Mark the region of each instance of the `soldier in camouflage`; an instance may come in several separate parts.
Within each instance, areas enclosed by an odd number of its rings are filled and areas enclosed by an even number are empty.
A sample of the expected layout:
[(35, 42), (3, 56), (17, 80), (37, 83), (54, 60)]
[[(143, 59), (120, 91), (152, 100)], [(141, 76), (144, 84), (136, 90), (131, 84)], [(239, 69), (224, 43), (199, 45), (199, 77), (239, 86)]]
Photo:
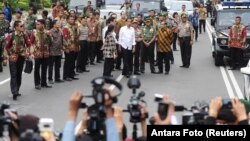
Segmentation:
[(33, 8), (30, 8), (28, 11), (28, 15), (25, 21), (25, 28), (29, 35), (30, 35), (35, 27), (35, 23), (37, 19), (37, 18), (33, 13)]
[(9, 29), (10, 25), (8, 21), (4, 19), (5, 15), (3, 11), (0, 11), (0, 72), (4, 71), (3, 70), (2, 65), (4, 59), (3, 58), (4, 45), (5, 37), (5, 33), (8, 33), (9, 31)]

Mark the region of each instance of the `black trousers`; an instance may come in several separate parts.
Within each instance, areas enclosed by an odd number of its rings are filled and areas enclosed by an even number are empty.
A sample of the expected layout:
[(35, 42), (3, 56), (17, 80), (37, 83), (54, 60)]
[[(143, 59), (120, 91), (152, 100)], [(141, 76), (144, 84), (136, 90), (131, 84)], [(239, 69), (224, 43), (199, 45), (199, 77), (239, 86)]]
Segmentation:
[(243, 61), (242, 62), (243, 58), (243, 50), (241, 48), (237, 48), (231, 47), (230, 50), (232, 61), (231, 67), (234, 67), (239, 66), (240, 67), (241, 66)]
[(134, 57), (134, 72), (139, 72), (140, 70), (139, 71), (140, 61), (140, 51), (143, 45), (143, 42), (136, 42), (135, 50)]
[(105, 58), (104, 64), (103, 75), (104, 76), (106, 76), (110, 77), (113, 69), (114, 67), (114, 58)]
[[(43, 86), (47, 85), (46, 78), (47, 80), (47, 70), (49, 59), (50, 58), (37, 58), (36, 60), (35, 58), (35, 63), (34, 76), (35, 86), (42, 84), (40, 85)], [(41, 69), (41, 74), (40, 72)]]
[(89, 44), (88, 48), (89, 46), (89, 59), (91, 63), (95, 63), (94, 62), (96, 55), (96, 50), (97, 52), (96, 46), (96, 42), (88, 42)]
[(176, 46), (177, 38), (177, 33), (173, 33), (173, 50), (177, 50)]
[(131, 74), (133, 70), (133, 57), (132, 50), (124, 49), (122, 46), (122, 52), (123, 62), (123, 66), (122, 75), (131, 75)]
[(23, 56), (18, 56), (18, 58), (16, 62), (9, 62), (10, 76), (11, 77), (10, 84), (11, 91), (13, 95), (18, 94), (19, 92), (20, 87), (21, 85), (22, 79), (22, 75), (24, 64), (24, 60), (25, 60)]
[(117, 53), (117, 57), (115, 61), (116, 65), (116, 69), (120, 69), (121, 67), (122, 51), (120, 53), (119, 50), (119, 46), (117, 43), (117, 47), (116, 45), (118, 52)]
[(147, 47), (144, 45), (143, 46), (141, 49), (141, 66), (140, 64), (141, 68), (140, 68), (144, 73), (145, 69), (145, 63), (147, 60), (148, 59), (149, 59), (150, 67), (151, 72), (154, 72), (155, 71), (154, 64), (154, 56), (155, 44), (154, 42), (152, 43)]
[(194, 30), (195, 39), (197, 42), (198, 36), (198, 26), (193, 26)]
[(180, 43), (181, 55), (183, 66), (185, 66), (189, 67), (190, 65), (191, 56), (192, 52), (192, 46), (190, 45), (191, 37), (189, 36), (190, 37), (185, 37), (179, 38)]
[(103, 44), (103, 42), (104, 41), (101, 40), (97, 41), (97, 47), (96, 45), (97, 49), (96, 47), (97, 51), (96, 49), (97, 57), (97, 61), (99, 61), (103, 59), (103, 50), (102, 52), (101, 48)]
[(161, 72), (162, 74), (163, 70), (163, 61), (164, 59), (165, 67), (165, 72), (169, 72), (170, 70), (170, 66), (171, 52), (158, 52), (158, 58), (157, 56), (158, 60), (158, 64), (159, 72)]
[(82, 70), (86, 70), (86, 68), (88, 57), (88, 44), (87, 40), (81, 40), (80, 43), (80, 51), (78, 52), (77, 63), (76, 68)]
[(202, 27), (203, 25), (203, 29), (205, 33), (206, 24), (206, 20), (199, 20), (199, 30), (201, 34), (202, 32)]
[(3, 70), (2, 61), (3, 63), (3, 55), (2, 57), (3, 53), (3, 47), (0, 43), (0, 72), (4, 71)]
[(59, 56), (50, 56), (49, 59), (49, 75), (48, 80), (52, 81), (53, 79), (53, 68), (54, 70), (54, 80), (60, 80), (60, 76), (61, 60), (62, 56), (61, 55)]
[(74, 64), (75, 55), (75, 52), (72, 52), (72, 51), (68, 53), (65, 53), (64, 69), (63, 74), (63, 79), (70, 78), (74, 77), (75, 73), (74, 75), (75, 72), (74, 71), (75, 62)]

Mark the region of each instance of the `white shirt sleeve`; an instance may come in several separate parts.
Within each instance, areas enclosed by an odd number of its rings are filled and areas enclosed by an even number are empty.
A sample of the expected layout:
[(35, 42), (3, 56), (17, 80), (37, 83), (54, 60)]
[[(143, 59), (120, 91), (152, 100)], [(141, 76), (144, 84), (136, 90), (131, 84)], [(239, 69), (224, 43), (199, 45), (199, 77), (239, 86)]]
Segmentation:
[(118, 44), (122, 45), (123, 30), (125, 28), (122, 27), (119, 32), (119, 35)]
[(135, 31), (132, 27), (133, 32), (132, 37), (132, 41), (133, 43), (131, 44), (135, 46), (136, 45), (135, 36)]

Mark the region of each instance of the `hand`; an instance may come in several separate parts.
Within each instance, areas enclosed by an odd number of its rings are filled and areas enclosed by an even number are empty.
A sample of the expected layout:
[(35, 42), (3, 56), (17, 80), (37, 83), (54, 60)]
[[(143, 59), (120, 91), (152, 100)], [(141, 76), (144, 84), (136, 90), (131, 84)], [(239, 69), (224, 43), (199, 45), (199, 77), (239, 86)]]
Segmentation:
[(69, 109), (68, 120), (75, 121), (77, 116), (78, 109), (80, 108), (81, 101), (83, 97), (80, 92), (74, 92), (70, 99), (69, 104)]
[(122, 109), (118, 107), (115, 107), (114, 110), (114, 117), (116, 122), (116, 126), (118, 130), (118, 133), (121, 133), (124, 125), (123, 120), (122, 113)]
[(141, 102), (143, 103), (140, 103), (141, 119), (142, 120), (144, 120), (145, 121), (147, 117), (145, 116), (148, 114), (148, 110), (145, 103)]
[(193, 41), (191, 39), (190, 43), (191, 47), (193, 45)]
[(8, 61), (8, 59), (4, 59), (3, 62), (3, 64), (7, 65)]
[(245, 107), (241, 102), (241, 101), (238, 100), (240, 99), (234, 98), (232, 100), (232, 105), (233, 109), (232, 107), (233, 112), (236, 117), (238, 122), (245, 120), (246, 120), (248, 119)]
[(70, 52), (69, 49), (65, 49), (65, 52), (68, 53)]
[(217, 97), (213, 99), (212, 99), (209, 106), (209, 116), (216, 118), (217, 118), (219, 112), (222, 106), (222, 98), (221, 97)]

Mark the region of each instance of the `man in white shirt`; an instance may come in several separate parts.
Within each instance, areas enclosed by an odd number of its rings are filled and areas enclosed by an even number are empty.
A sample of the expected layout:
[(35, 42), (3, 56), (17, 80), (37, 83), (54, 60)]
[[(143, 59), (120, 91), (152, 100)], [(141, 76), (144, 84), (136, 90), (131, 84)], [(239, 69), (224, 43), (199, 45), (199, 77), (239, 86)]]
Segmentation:
[(135, 43), (136, 45), (135, 38), (135, 33), (134, 29), (131, 25), (132, 23), (132, 19), (128, 18), (126, 21), (126, 26), (123, 26), (120, 30), (119, 34), (119, 38), (118, 42), (122, 51), (123, 61), (123, 68), (122, 75), (123, 75), (129, 78), (132, 73), (133, 69), (133, 54), (135, 50)]

